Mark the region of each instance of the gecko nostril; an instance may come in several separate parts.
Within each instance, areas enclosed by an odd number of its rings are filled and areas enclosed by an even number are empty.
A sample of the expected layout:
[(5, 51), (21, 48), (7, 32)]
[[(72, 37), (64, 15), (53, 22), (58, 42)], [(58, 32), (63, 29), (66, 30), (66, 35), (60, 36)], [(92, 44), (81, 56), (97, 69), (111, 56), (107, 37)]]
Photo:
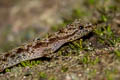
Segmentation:
[(80, 30), (83, 29), (83, 26), (80, 25), (79, 28)]

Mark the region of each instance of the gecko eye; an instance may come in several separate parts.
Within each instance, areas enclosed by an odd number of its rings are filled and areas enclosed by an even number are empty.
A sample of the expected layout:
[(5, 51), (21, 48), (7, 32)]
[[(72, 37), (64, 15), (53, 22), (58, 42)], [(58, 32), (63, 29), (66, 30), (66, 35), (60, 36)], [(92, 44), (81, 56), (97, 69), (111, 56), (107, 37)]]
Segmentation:
[(83, 26), (79, 26), (80, 31), (82, 28), (83, 30)]

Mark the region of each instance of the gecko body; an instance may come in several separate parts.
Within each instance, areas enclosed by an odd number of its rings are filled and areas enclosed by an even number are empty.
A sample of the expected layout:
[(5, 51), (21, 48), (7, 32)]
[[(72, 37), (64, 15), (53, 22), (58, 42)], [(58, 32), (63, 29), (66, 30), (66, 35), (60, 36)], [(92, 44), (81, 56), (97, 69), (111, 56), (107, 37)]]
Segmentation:
[(1, 72), (7, 68), (11, 67), (23, 61), (30, 60), (43, 57), (51, 53), (53, 53), (60, 48), (63, 44), (73, 41), (82, 37), (86, 35), (92, 31), (93, 31), (96, 26), (97, 25), (93, 25), (89, 23), (85, 23), (82, 21), (78, 19), (73, 22), (74, 23), (69, 24), (64, 28), (53, 34), (49, 36), (48, 37), (41, 40), (34, 41), (32, 42), (19, 47), (8, 52), (7, 52), (0, 56), (0, 72)]

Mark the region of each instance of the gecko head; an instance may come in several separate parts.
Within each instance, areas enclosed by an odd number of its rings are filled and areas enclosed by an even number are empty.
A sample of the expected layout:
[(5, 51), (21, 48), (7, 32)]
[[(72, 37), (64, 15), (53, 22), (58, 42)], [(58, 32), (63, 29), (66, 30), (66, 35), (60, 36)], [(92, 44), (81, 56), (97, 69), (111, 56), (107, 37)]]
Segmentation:
[(76, 19), (74, 23), (77, 28), (78, 32), (77, 30), (77, 34), (83, 36), (92, 31), (95, 27), (96, 26), (91, 23), (84, 20), (78, 19), (77, 21)]
[(91, 32), (89, 31), (93, 30), (94, 26), (90, 23), (87, 23), (83, 24), (79, 24), (78, 26), (78, 30), (82, 33)]
[[(96, 26), (90, 23), (91, 22), (86, 22), (86, 20), (76, 19), (78, 20), (75, 20), (72, 24), (67, 27), (73, 28), (71, 29), (74, 31), (69, 31), (71, 34), (73, 32), (73, 34), (71, 38), (70, 37), (70, 41), (72, 41), (76, 39), (78, 39), (86, 35), (92, 31), (93, 31)], [(69, 29), (70, 28), (68, 28), (68, 29)]]
[(85, 21), (87, 20), (76, 19), (72, 24), (68, 25), (67, 24), (67, 29), (65, 29), (69, 35), (69, 38), (66, 40), (72, 41), (80, 38), (86, 35), (92, 31), (93, 31), (96, 26), (97, 25), (90, 24), (92, 23)]

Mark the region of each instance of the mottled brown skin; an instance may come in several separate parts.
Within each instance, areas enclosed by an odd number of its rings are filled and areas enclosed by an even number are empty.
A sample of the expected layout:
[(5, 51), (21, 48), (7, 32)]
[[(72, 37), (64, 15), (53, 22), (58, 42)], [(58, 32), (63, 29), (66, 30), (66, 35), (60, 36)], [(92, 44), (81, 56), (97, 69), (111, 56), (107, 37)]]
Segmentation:
[(41, 40), (37, 40), (22, 46), (12, 50), (13, 51), (8, 52), (3, 55), (0, 56), (0, 72), (1, 72), (5, 69), (13, 66), (23, 61), (30, 60), (43, 57), (49, 54), (54, 52), (59, 49), (62, 45), (68, 42), (70, 42), (80, 38), (86, 35), (90, 32), (94, 30), (93, 29), (97, 26), (95, 25), (93, 25), (89, 23), (83, 23), (83, 20), (81, 23), (81, 20), (76, 20), (71, 24), (67, 25), (66, 28), (64, 28), (53, 34), (47, 38)]

